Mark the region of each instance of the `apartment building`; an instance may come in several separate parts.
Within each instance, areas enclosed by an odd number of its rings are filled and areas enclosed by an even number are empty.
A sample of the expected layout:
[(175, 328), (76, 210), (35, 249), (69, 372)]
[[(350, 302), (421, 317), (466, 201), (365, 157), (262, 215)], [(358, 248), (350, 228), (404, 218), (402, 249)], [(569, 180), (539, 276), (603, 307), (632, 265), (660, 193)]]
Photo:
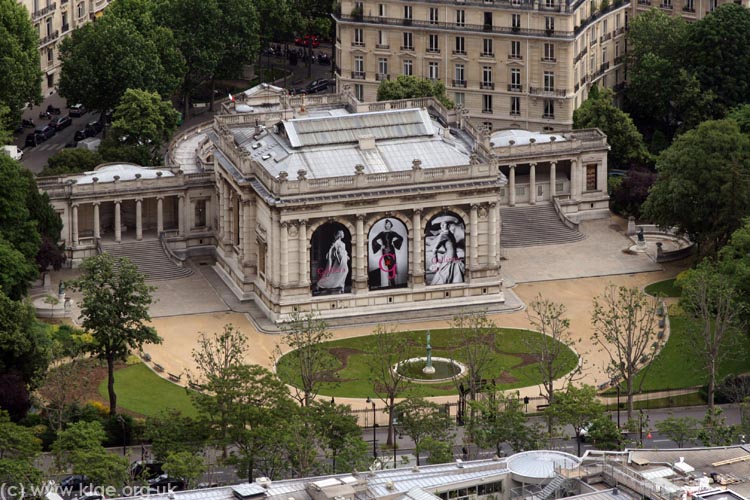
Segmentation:
[(61, 63), (59, 55), (59, 48), (61, 41), (75, 29), (95, 18), (100, 16), (111, 0), (19, 0), (19, 3), (25, 6), (29, 14), (39, 36), (40, 65), (43, 73), (42, 86), (42, 95), (46, 96), (53, 92), (59, 82)]
[(626, 51), (626, 31), (631, 17), (654, 6), (691, 20), (700, 18), (727, 0), (342, 0), (340, 12), (336, 12), (336, 71), (339, 90), (348, 85), (362, 102), (375, 100), (379, 82), (404, 74), (439, 80), (445, 84), (448, 97), (464, 109), (469, 118), (490, 128), (520, 128), (537, 131), (567, 130), (572, 128), (573, 111), (585, 100), (592, 84), (621, 90), (626, 78), (624, 55)]

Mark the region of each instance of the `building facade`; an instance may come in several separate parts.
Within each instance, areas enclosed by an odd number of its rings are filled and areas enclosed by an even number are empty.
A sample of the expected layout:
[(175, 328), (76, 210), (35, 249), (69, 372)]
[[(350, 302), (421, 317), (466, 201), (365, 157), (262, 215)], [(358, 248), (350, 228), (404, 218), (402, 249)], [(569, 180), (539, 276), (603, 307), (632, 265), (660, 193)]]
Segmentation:
[(208, 127), (199, 127), (177, 140), (193, 157), (167, 168), (108, 165), (84, 175), (39, 181), (63, 217), (66, 246), (73, 263), (98, 251), (100, 242), (163, 237), (171, 250), (183, 256), (209, 252), (215, 256), (216, 270), (240, 300), (254, 300), (272, 320), (281, 321), (296, 312), (318, 310), (325, 316), (343, 316), (504, 302), (501, 268), (500, 206), (554, 204), (563, 220), (608, 216), (607, 142), (598, 129), (551, 135), (517, 130), (494, 132), (474, 128), (463, 114), (447, 110), (431, 98), (364, 104), (345, 93), (312, 97), (289, 97), (279, 89), (260, 86), (237, 97)]
[(42, 95), (46, 96), (53, 92), (59, 82), (61, 65), (59, 47), (62, 40), (71, 34), (73, 30), (99, 16), (111, 0), (18, 0), (28, 11), (32, 22), (39, 36), (39, 46), (41, 70), (43, 74), (42, 83)]
[(396, 0), (342, 0), (336, 19), (335, 53), (337, 85), (351, 87), (356, 97), (364, 101), (375, 100), (379, 82), (405, 74), (442, 81), (451, 100), (468, 110), (470, 119), (494, 128), (520, 128), (537, 131), (570, 130), (574, 111), (585, 99), (592, 84), (621, 90), (626, 79), (625, 60), (626, 46), (625, 35), (630, 17), (654, 7), (690, 20), (700, 19), (726, 0), (416, 0), (407, 2)]

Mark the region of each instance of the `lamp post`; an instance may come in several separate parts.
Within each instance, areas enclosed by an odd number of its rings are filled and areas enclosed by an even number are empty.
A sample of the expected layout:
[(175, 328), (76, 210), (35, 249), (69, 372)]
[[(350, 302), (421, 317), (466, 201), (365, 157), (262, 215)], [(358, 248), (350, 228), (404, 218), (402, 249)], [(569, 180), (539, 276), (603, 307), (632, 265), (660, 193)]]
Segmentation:
[(368, 396), (366, 402), (372, 405), (373, 417), (373, 457), (377, 459), (376, 436), (376, 405), (374, 401)]
[(618, 429), (622, 428), (621, 427), (620, 412), (620, 386), (618, 383), (617, 388), (617, 421)]
[(124, 458), (127, 454), (127, 449), (126, 428), (126, 424), (125, 420), (122, 415), (118, 415), (117, 417), (117, 421), (121, 424), (123, 436), (123, 444), (122, 442), (123, 450), (123, 456)]

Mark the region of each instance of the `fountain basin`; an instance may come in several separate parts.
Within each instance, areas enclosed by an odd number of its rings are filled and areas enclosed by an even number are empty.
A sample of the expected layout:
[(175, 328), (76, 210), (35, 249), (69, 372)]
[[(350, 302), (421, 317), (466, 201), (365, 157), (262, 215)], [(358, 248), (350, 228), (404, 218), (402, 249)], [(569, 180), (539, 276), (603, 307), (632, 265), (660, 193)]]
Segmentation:
[(463, 377), (467, 369), (465, 365), (449, 358), (436, 357), (432, 357), (432, 365), (434, 369), (434, 373), (426, 373), (422, 370), (426, 367), (427, 357), (415, 357), (403, 361), (393, 366), (393, 370), (412, 382), (429, 384), (432, 383), (439, 383), (453, 380), (457, 378)]

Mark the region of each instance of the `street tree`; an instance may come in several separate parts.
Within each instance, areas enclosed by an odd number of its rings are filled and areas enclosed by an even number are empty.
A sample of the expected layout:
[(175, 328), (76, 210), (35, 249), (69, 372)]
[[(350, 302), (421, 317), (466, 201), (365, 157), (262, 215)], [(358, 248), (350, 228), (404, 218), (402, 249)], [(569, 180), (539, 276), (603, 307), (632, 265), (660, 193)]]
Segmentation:
[(441, 104), (449, 109), (453, 108), (454, 104), (446, 95), (444, 84), (440, 81), (434, 81), (424, 78), (408, 75), (400, 75), (394, 80), (383, 80), (378, 87), (377, 96), (377, 101), (429, 97), (433, 97), (438, 100)]
[(394, 410), (398, 416), (399, 424), (402, 433), (411, 438), (414, 443), (418, 467), (420, 463), (420, 452), (426, 438), (431, 438), (438, 441), (452, 441), (453, 437), (452, 433), (453, 423), (448, 414), (437, 404), (421, 398), (408, 398), (397, 405)]
[(651, 160), (641, 134), (636, 127), (629, 115), (614, 104), (614, 99), (612, 90), (605, 88), (599, 89), (595, 86), (590, 90), (588, 99), (573, 113), (573, 129), (590, 128), (598, 128), (606, 134), (608, 143), (611, 149), (608, 155), (608, 162), (614, 168), (628, 168), (633, 165), (640, 165)]
[(52, 447), (58, 467), (63, 470), (69, 468), (76, 474), (86, 475), (93, 484), (105, 486), (120, 486), (127, 478), (128, 463), (126, 459), (110, 453), (102, 446), (107, 436), (102, 425), (99, 421), (80, 421), (70, 425), (64, 430), (58, 433), (58, 436)]
[(56, 176), (79, 173), (93, 170), (102, 163), (101, 155), (97, 152), (82, 148), (66, 148), (51, 156), (43, 170), (39, 174), (40, 177), (51, 176)]
[(107, 437), (102, 424), (98, 421), (79, 421), (70, 425), (65, 429), (58, 432), (57, 438), (54, 442), (52, 447), (56, 462), (57, 468), (63, 470), (72, 465), (74, 461), (73, 456), (76, 452), (83, 451), (88, 451), (102, 446)]
[(170, 477), (181, 478), (185, 483), (185, 489), (188, 490), (195, 487), (196, 482), (206, 470), (206, 467), (203, 456), (187, 451), (177, 451), (179, 452), (169, 453), (163, 463), (163, 469), (168, 473)]
[(0, 410), (0, 481), (8, 485), (12, 484), (21, 486), (28, 491), (33, 487), (40, 485), (42, 480), (42, 471), (35, 467), (34, 460), (41, 454), (41, 440), (36, 437), (31, 428), (15, 424), (11, 421), (7, 412)]
[(659, 156), (656, 167), (658, 176), (642, 209), (644, 217), (663, 228), (674, 227), (680, 232), (688, 235), (699, 247), (703, 254), (715, 253), (728, 241), (732, 233), (741, 226), (742, 220), (750, 211), (750, 137), (741, 133), (736, 123), (732, 119), (706, 122), (676, 138), (672, 145)]
[(745, 104), (732, 108), (729, 112), (726, 117), (734, 121), (739, 126), (740, 130), (743, 134), (750, 135), (750, 104)]
[(151, 444), (151, 453), (156, 460), (165, 461), (169, 455), (186, 453), (196, 455), (202, 451), (209, 437), (209, 427), (199, 420), (181, 414), (180, 410), (172, 409), (167, 409), (158, 416), (146, 418), (144, 434)]
[[(627, 400), (627, 417), (632, 419), (633, 409), (633, 394), (639, 391), (646, 377), (646, 370), (664, 342), (657, 337), (657, 299), (646, 295), (641, 289), (609, 284), (601, 295), (595, 297), (592, 318), (594, 330), (593, 342), (606, 353), (608, 360), (606, 370), (614, 383), (624, 383)], [(641, 372), (639, 380), (636, 388), (636, 375)]]
[(469, 431), (473, 441), (481, 448), (495, 447), (497, 455), (502, 457), (502, 444), (507, 443), (516, 451), (536, 449), (541, 441), (541, 436), (538, 428), (527, 422), (523, 400), (517, 395), (505, 394), (501, 392), (469, 403), (475, 409), (474, 414), (469, 423)]
[(714, 408), (716, 383), (722, 364), (734, 355), (741, 346), (741, 338), (740, 319), (742, 315), (742, 305), (738, 300), (738, 295), (733, 283), (718, 272), (716, 264), (705, 258), (696, 268), (691, 269), (680, 275), (678, 283), (682, 290), (679, 304), (685, 312), (696, 321), (695, 325), (687, 329), (687, 342), (696, 359), (701, 360), (703, 369), (708, 377), (707, 401), (709, 409)]
[[(35, 30), (31, 20), (31, 12), (27, 11), (23, 3), (19, 3), (14, 0), (0, 0), (0, 52), (3, 56), (0, 60), (0, 108), (4, 106), (7, 110), (6, 118), (0, 124), (0, 129), (12, 130), (20, 123), (21, 112), (27, 103), (38, 104), (41, 100), (41, 87), (42, 75), (40, 67), (39, 35)], [(9, 123), (13, 128), (8, 127)]]
[(558, 393), (554, 401), (544, 412), (549, 413), (558, 425), (570, 425), (574, 431), (577, 443), (578, 456), (581, 456), (581, 434), (583, 429), (592, 422), (601, 417), (604, 413), (604, 407), (597, 399), (596, 394), (596, 390), (593, 386), (585, 385), (578, 387), (569, 385), (566, 391)]
[(708, 408), (699, 428), (697, 439), (706, 447), (727, 446), (733, 444), (737, 431), (736, 426), (727, 424), (722, 408), (717, 407)]
[(406, 339), (396, 331), (390, 330), (385, 325), (378, 325), (373, 333), (373, 345), (369, 362), (370, 378), (372, 382), (375, 395), (384, 403), (388, 416), (388, 430), (387, 445), (394, 445), (395, 441), (394, 430), (394, 410), (396, 398), (403, 394), (409, 386), (409, 381), (397, 370), (391, 368), (408, 359), (409, 351)]
[(676, 444), (678, 448), (682, 448), (687, 443), (694, 441), (698, 436), (698, 430), (700, 422), (696, 419), (692, 417), (675, 417), (670, 415), (669, 417), (663, 420), (656, 422), (655, 426), (658, 431)]
[[(358, 461), (351, 456), (355, 450), (362, 450), (366, 456), (366, 444), (361, 438), (362, 433), (357, 423), (357, 419), (352, 413), (351, 407), (347, 405), (335, 404), (332, 398), (331, 403), (316, 401), (309, 407), (312, 421), (320, 438), (320, 443), (325, 452), (327, 458), (331, 458), (331, 473), (346, 472), (352, 469), (341, 469), (340, 464), (337, 468), (337, 460), (343, 453), (347, 458), (347, 462)], [(353, 444), (357, 440), (363, 441), (364, 447)], [(348, 452), (346, 448), (351, 448)]]
[(9, 144), (13, 142), (13, 133), (18, 125), (15, 117), (11, 113), (10, 109), (7, 105), (0, 103), (0, 144)]
[(35, 175), (29, 169), (22, 169), (22, 175), (26, 176), (27, 184), (26, 206), (29, 212), (29, 218), (34, 222), (36, 231), (40, 234), (41, 244), (35, 256), (35, 262), (40, 272), (45, 272), (50, 266), (55, 270), (59, 270), (66, 259), (63, 245), (57, 244), (61, 239), (62, 219), (52, 206), (48, 194), (37, 187)]
[(733, 232), (728, 243), (720, 250), (717, 265), (718, 270), (733, 286), (737, 293), (735, 298), (741, 306), (739, 313), (741, 322), (746, 325), (750, 323), (750, 218), (745, 218), (740, 228)]
[(86, 345), (90, 354), (106, 361), (108, 374), (107, 383), (110, 415), (115, 415), (117, 410), (117, 401), (114, 386), (114, 366), (116, 361), (125, 360), (131, 351), (140, 349), (146, 344), (160, 343), (161, 339), (153, 328), (146, 324), (150, 319), (149, 308), (152, 302), (152, 293), (155, 288), (145, 284), (145, 277), (129, 259), (125, 258), (116, 259), (105, 253), (84, 260), (81, 266), (83, 273), (79, 278), (71, 282), (71, 287), (83, 295), (80, 303), (83, 328), (92, 334), (92, 343)]
[(588, 438), (594, 445), (597, 449), (604, 450), (620, 450), (622, 441), (622, 435), (616, 423), (605, 413), (590, 422), (588, 429)]
[[(295, 397), (303, 406), (309, 406), (317, 395), (323, 382), (329, 378), (337, 363), (334, 357), (322, 345), (333, 337), (327, 325), (318, 312), (301, 313), (295, 312), (290, 315), (290, 320), (283, 325), (284, 333), (282, 340), (292, 351), (288, 355), (292, 357), (294, 366), (294, 378), (300, 381), (301, 388), (295, 388)], [(276, 346), (276, 355), (280, 357), (280, 346)]]
[(486, 374), (487, 367), (494, 357), (494, 350), (497, 327), (493, 321), (487, 317), (486, 311), (473, 313), (465, 312), (454, 316), (450, 324), (457, 343), (456, 352), (459, 356), (466, 369), (465, 377), (461, 380), (466, 382), (468, 395), (470, 400), (474, 401), (481, 389), (481, 380)]
[(450, 462), (453, 460), (453, 452), (451, 442), (433, 438), (434, 437), (428, 436), (422, 440), (421, 449), (428, 453), (427, 462), (429, 464), (442, 464)]

